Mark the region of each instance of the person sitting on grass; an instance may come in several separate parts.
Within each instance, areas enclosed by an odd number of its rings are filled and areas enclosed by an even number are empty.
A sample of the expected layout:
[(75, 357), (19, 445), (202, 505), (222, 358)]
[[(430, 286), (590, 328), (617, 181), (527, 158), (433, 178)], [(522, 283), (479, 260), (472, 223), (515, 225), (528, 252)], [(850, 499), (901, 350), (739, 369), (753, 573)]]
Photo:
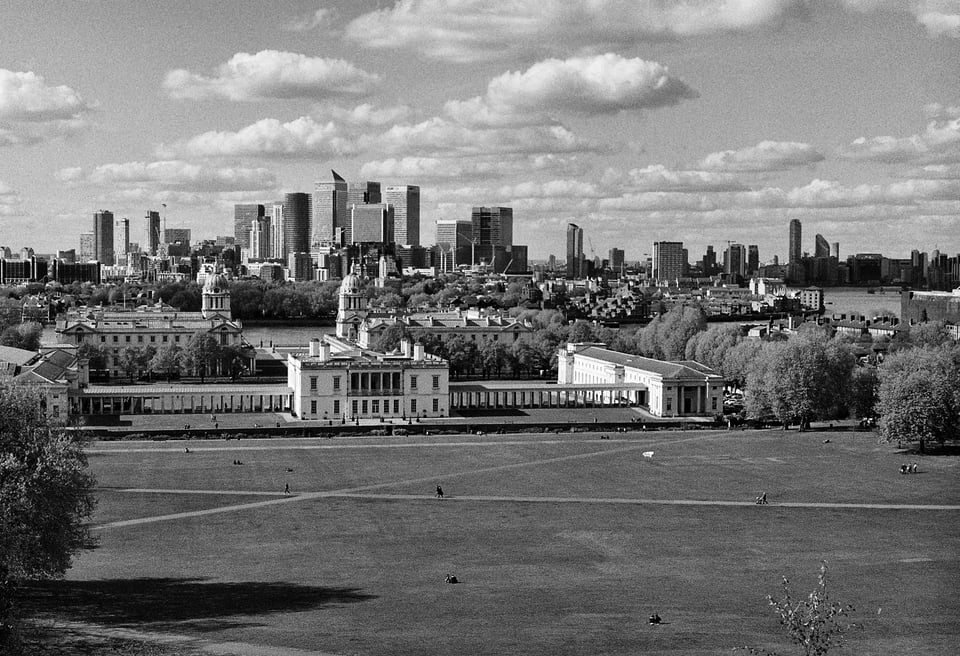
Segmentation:
[(649, 623), (652, 624), (657, 625), (655, 624), (660, 624), (662, 621), (660, 617), (657, 613), (655, 613), (649, 616)]

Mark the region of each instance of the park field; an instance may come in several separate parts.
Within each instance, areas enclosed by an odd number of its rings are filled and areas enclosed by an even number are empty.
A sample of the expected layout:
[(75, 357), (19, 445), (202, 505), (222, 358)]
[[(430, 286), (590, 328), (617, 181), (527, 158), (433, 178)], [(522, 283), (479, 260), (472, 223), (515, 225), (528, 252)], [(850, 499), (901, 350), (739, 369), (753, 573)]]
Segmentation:
[[(91, 445), (88, 460), (98, 480), (99, 505), (93, 519), (100, 547), (80, 556), (64, 581), (34, 586), (28, 593), (27, 613), (55, 639), (65, 631), (139, 644), (129, 653), (273, 655), (632, 654), (727, 654), (741, 645), (788, 654), (801, 653), (788, 643), (764, 597), (779, 594), (781, 576), (789, 577), (797, 597), (813, 590), (820, 561), (826, 559), (832, 598), (855, 607), (844, 653), (868, 656), (956, 654), (960, 638), (960, 456), (904, 454), (867, 433), (761, 431), (657, 431), (609, 434), (610, 440), (590, 433), (172, 442), (102, 442)], [(897, 470), (904, 462), (918, 462), (918, 474), (901, 475)], [(767, 492), (769, 506), (752, 503), (758, 493)], [(664, 619), (658, 627), (646, 622), (654, 611)], [(445, 584), (446, 574), (456, 574), (458, 585)]]

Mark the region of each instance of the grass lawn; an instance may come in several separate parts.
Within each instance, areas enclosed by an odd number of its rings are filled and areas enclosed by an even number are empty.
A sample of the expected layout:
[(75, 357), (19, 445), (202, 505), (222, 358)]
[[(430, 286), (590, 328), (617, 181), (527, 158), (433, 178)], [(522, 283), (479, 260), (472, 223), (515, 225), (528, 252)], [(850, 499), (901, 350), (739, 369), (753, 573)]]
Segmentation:
[[(90, 464), (102, 487), (96, 517), (101, 547), (80, 557), (66, 581), (35, 586), (28, 601), (35, 616), (110, 630), (125, 629), (196, 640), (162, 654), (188, 653), (208, 647), (219, 653), (256, 654), (275, 647), (296, 654), (726, 654), (741, 644), (797, 654), (784, 639), (764, 597), (778, 592), (782, 574), (792, 579), (797, 596), (813, 590), (820, 559), (829, 560), (830, 594), (857, 608), (845, 653), (869, 656), (954, 654), (960, 641), (960, 510), (783, 506), (778, 504), (960, 505), (958, 456), (907, 456), (865, 434), (771, 431), (614, 433), (608, 441), (591, 434), (450, 436), (176, 443), (100, 443), (91, 448)], [(177, 519), (128, 525), (114, 522), (185, 512)], [(770, 506), (722, 504), (747, 501), (766, 490)], [(901, 476), (899, 464), (917, 460), (921, 473)], [(186, 494), (123, 491), (130, 488), (192, 491)], [(657, 611), (665, 624), (650, 627), (645, 618)], [(460, 578), (456, 586), (442, 582), (448, 572)], [(438, 482), (448, 498), (432, 498)], [(278, 494), (289, 483), (293, 496)]]

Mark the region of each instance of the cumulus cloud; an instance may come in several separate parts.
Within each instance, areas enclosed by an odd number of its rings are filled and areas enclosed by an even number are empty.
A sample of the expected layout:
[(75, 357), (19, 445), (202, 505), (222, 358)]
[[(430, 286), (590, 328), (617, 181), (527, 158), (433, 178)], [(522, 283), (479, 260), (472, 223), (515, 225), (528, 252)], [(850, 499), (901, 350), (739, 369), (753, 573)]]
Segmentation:
[(624, 177), (611, 171), (604, 175), (608, 184), (618, 184), (633, 191), (690, 193), (707, 192), (736, 191), (745, 190), (745, 185), (732, 174), (707, 171), (671, 169), (662, 165), (653, 165), (642, 168), (630, 169)]
[(702, 0), (674, 2), (638, 2), (634, 0), (515, 0), (493, 3), (488, 0), (401, 0), (392, 7), (364, 14), (347, 24), (345, 37), (362, 46), (376, 48), (412, 48), (430, 57), (464, 62), (513, 56), (519, 53), (547, 52), (561, 48), (567, 50), (586, 47), (629, 47), (639, 42), (754, 28), (778, 23), (792, 10), (806, 4), (800, 0)]
[(714, 171), (751, 172), (775, 171), (814, 164), (824, 159), (824, 155), (811, 145), (797, 142), (780, 142), (767, 140), (750, 147), (734, 150), (726, 150), (709, 154), (697, 164), (701, 168)]
[(32, 72), (16, 72), (0, 68), (0, 120), (29, 121), (42, 122), (73, 119), (91, 108), (74, 89), (64, 85), (51, 86), (46, 83), (43, 77)]
[(862, 12), (879, 10), (905, 12), (912, 14), (919, 24), (923, 26), (932, 37), (943, 36), (947, 37), (960, 38), (960, 0), (843, 0), (843, 4), (848, 8)]
[(315, 117), (322, 117), (328, 120), (334, 120), (347, 125), (369, 127), (375, 127), (389, 125), (409, 118), (412, 113), (411, 109), (408, 105), (381, 106), (366, 103), (350, 108), (346, 108), (335, 105), (320, 105), (314, 113)]
[(476, 128), (458, 124), (440, 117), (434, 118), (415, 124), (395, 125), (383, 133), (371, 139), (369, 145), (389, 155), (426, 156), (480, 155), (503, 154), (540, 154), (590, 152), (600, 150), (599, 145), (580, 138), (562, 125), (539, 125), (497, 128)]
[(208, 167), (180, 160), (165, 160), (152, 162), (142, 162), (138, 161), (103, 164), (86, 173), (77, 168), (64, 168), (57, 174), (61, 180), (72, 182), (83, 180), (97, 185), (144, 185), (167, 189), (207, 192), (271, 189), (276, 187), (276, 179), (273, 172), (265, 168), (223, 167)]
[(449, 101), (444, 108), (447, 114), (463, 123), (495, 125), (526, 122), (525, 116), (567, 111), (590, 115), (609, 114), (632, 109), (647, 109), (676, 104), (685, 99), (695, 98), (698, 94), (681, 80), (670, 75), (666, 65), (637, 58), (626, 58), (610, 52), (602, 55), (540, 61), (523, 72), (507, 72), (490, 81), (485, 96), (463, 101)]
[(838, 151), (839, 156), (846, 159), (879, 161), (891, 163), (902, 162), (939, 163), (960, 162), (960, 116), (948, 118), (955, 108), (941, 108), (939, 111), (946, 117), (930, 121), (923, 132), (905, 137), (882, 136), (870, 137), (860, 137)]
[(364, 71), (344, 60), (308, 56), (296, 53), (264, 49), (256, 54), (238, 53), (225, 63), (219, 66), (214, 77), (206, 76), (181, 69), (169, 71), (163, 86), (173, 98), (194, 100), (215, 97), (222, 97), (235, 101), (301, 98), (323, 98), (346, 95), (361, 95), (370, 92), (379, 80), (379, 76)]
[(302, 117), (283, 124), (277, 119), (264, 119), (236, 131), (210, 131), (167, 146), (161, 144), (157, 153), (162, 157), (180, 156), (195, 157), (245, 157), (301, 158), (352, 155), (356, 150), (351, 140), (343, 136), (339, 127), (332, 122), (319, 123), (310, 117)]

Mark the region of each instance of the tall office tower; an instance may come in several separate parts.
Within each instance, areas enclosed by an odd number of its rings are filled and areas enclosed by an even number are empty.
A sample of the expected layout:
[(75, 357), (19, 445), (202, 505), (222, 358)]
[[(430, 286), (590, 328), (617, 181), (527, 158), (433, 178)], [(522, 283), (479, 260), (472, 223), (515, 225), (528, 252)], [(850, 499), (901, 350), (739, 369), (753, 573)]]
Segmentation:
[(312, 200), (312, 209), (310, 246), (333, 241), (341, 244), (350, 242), (350, 217), (347, 203), (348, 191), (347, 182), (335, 172), (331, 170), (333, 180), (326, 182), (316, 182)]
[(830, 249), (829, 244), (825, 238), (820, 234), (816, 234), (815, 239), (815, 248), (814, 257), (819, 258), (825, 258), (830, 256)]
[(583, 268), (584, 259), (583, 252), (583, 230), (577, 224), (569, 223), (566, 229), (566, 257), (567, 277), (571, 279), (577, 279), (582, 278), (584, 273)]
[(270, 220), (265, 216), (254, 219), (250, 232), (248, 255), (248, 259), (264, 260), (270, 257)]
[(702, 266), (703, 274), (707, 276), (713, 275), (717, 267), (717, 261), (716, 254), (712, 245), (707, 245), (705, 253), (702, 262)]
[(81, 233), (80, 237), (78, 257), (80, 262), (88, 262), (95, 259), (94, 237), (94, 233), (90, 232), (91, 233)]
[(840, 247), (839, 242), (833, 242), (831, 250), (831, 253), (832, 257), (837, 258), (839, 261), (839, 249)]
[(610, 249), (609, 254), (609, 265), (612, 270), (618, 271), (623, 267), (625, 259), (625, 253), (623, 249), (615, 248), (616, 247)]
[(376, 204), (354, 204), (351, 209), (351, 243), (391, 243), (394, 237), (394, 224), (395, 218), (393, 206), (384, 203)]
[(103, 210), (99, 210), (93, 214), (94, 258), (103, 264), (108, 266), (114, 264), (114, 216), (112, 212)]
[(754, 275), (759, 269), (759, 260), (760, 262), (758, 245), (749, 245), (747, 251), (747, 275)]
[(735, 243), (731, 243), (728, 247), (725, 259), (726, 263), (726, 272), (728, 275), (741, 277), (745, 275), (747, 262), (746, 252), (746, 248), (743, 244)]
[(801, 222), (797, 219), (791, 219), (789, 226), (789, 239), (788, 264), (798, 264), (801, 260), (802, 250), (801, 239), (802, 235), (801, 226)]
[(267, 206), (266, 210), (270, 221), (270, 257), (274, 259), (285, 259), (284, 231), (283, 212), (283, 201), (277, 201)]
[(685, 265), (683, 258), (684, 247), (682, 242), (673, 242), (661, 241), (653, 243), (653, 278), (658, 281), (666, 281), (675, 280), (683, 276)]
[(462, 220), (452, 219), (450, 220), (438, 220), (436, 224), (436, 243), (441, 255), (443, 270), (448, 271), (462, 264), (474, 264), (473, 260), (474, 256), (473, 247), (472, 224), (470, 220)]
[(123, 218), (115, 221), (114, 226), (114, 253), (116, 261), (125, 265), (128, 263), (127, 256), (130, 250), (130, 230), (129, 219)]
[(413, 185), (392, 185), (386, 187), (383, 194), (383, 202), (394, 206), (395, 226), (394, 242), (398, 244), (416, 246), (420, 245), (420, 187)]
[(192, 233), (191, 229), (185, 228), (170, 228), (164, 230), (163, 233), (164, 237), (163, 242), (168, 244), (179, 243), (188, 245), (191, 241)]
[(381, 182), (365, 181), (358, 183), (348, 183), (347, 196), (347, 204), (348, 208), (355, 204), (377, 204), (382, 202), (381, 193)]
[(296, 192), (285, 194), (282, 208), (283, 224), (283, 258), (286, 259), (292, 253), (309, 252), (311, 243), (311, 231), (310, 233), (312, 199), (309, 193)]
[(160, 212), (148, 210), (145, 217), (144, 245), (148, 255), (156, 255), (160, 241), (161, 227), (161, 219)]
[(235, 244), (243, 248), (249, 248), (250, 231), (255, 220), (261, 217), (265, 216), (265, 208), (263, 204), (236, 204), (234, 208), (234, 230)]
[(513, 220), (512, 207), (473, 207), (471, 212), (472, 234), (478, 245), (492, 245), (506, 247), (512, 246)]

